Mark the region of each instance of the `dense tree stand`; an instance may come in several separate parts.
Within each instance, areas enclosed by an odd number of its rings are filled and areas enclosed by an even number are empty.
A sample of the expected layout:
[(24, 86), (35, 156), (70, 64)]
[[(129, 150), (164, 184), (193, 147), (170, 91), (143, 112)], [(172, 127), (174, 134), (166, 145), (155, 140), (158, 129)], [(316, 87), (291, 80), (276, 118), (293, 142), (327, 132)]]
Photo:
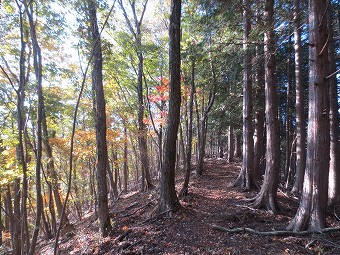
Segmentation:
[(328, 189), (329, 159), (330, 140), (329, 129), (329, 81), (325, 79), (328, 73), (328, 41), (329, 37), (327, 27), (327, 19), (325, 15), (328, 7), (327, 3), (321, 0), (311, 0), (309, 3), (309, 31), (310, 35), (309, 40), (309, 63), (310, 67), (309, 74), (309, 108), (307, 138), (307, 159), (302, 194), (299, 207), (295, 216), (287, 228), (288, 230), (299, 231), (308, 229), (314, 231), (320, 231), (326, 227), (326, 216)]

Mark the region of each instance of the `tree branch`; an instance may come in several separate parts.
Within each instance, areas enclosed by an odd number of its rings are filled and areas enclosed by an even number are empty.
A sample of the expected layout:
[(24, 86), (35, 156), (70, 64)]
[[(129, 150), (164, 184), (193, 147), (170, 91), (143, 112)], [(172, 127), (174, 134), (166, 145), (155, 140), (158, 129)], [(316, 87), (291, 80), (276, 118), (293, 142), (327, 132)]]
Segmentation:
[(136, 32), (135, 32), (129, 19), (124, 6), (122, 2), (122, 0), (118, 0), (118, 2), (123, 12), (123, 15), (125, 19), (127, 24), (130, 31), (133, 35), (136, 41), (137, 37)]
[(329, 228), (325, 228), (319, 231), (298, 231), (300, 232), (286, 231), (258, 231), (254, 229), (244, 227), (231, 229), (220, 226), (213, 224), (210, 226), (214, 229), (224, 232), (232, 234), (241, 233), (249, 233), (262, 236), (305, 236), (315, 234), (321, 234), (333, 232), (340, 232), (340, 228), (339, 227)]

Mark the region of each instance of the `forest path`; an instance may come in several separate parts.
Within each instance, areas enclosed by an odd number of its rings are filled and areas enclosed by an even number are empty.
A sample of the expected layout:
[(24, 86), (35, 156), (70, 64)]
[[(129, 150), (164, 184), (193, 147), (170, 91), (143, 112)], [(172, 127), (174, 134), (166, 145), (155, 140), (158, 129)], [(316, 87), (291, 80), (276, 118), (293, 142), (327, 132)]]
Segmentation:
[[(211, 223), (229, 228), (248, 227), (263, 231), (276, 230), (283, 230), (288, 224), (290, 217), (283, 215), (273, 215), (262, 210), (256, 210), (247, 206), (245, 199), (254, 196), (256, 192), (246, 192), (230, 187), (229, 184), (235, 180), (241, 168), (238, 164), (228, 164), (224, 159), (206, 159), (205, 162), (203, 175), (198, 177), (192, 175), (189, 187), (189, 194), (181, 200), (182, 208), (179, 212), (174, 213), (171, 218), (161, 215), (155, 218), (153, 212), (157, 202), (157, 190), (142, 193), (138, 192), (130, 192), (122, 195), (112, 208), (114, 228), (113, 235), (104, 239), (99, 237), (97, 222), (94, 217), (93, 212), (88, 214), (81, 223), (77, 224), (76, 229), (73, 234), (64, 234), (60, 246), (60, 254), (189, 254), (240, 254), (244, 255), (251, 254), (316, 254), (317, 245), (308, 248), (304, 246), (311, 240), (307, 238), (287, 237), (261, 237), (249, 234), (228, 234), (220, 232), (211, 228)], [(295, 203), (281, 196), (280, 201), (288, 209)], [(184, 179), (180, 175), (177, 179), (177, 190), (179, 190)], [(45, 248), (41, 254), (49, 254), (49, 249)]]

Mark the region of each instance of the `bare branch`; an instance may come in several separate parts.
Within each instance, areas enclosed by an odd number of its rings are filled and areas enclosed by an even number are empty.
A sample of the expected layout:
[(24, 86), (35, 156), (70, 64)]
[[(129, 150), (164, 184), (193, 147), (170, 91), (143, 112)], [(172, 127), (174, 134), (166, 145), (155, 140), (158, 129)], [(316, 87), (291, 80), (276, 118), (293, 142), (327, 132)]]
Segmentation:
[(123, 14), (127, 24), (130, 31), (133, 35), (136, 40), (137, 38), (136, 32), (135, 32), (129, 19), (124, 6), (122, 0), (118, 0), (118, 2), (123, 12)]
[(258, 231), (254, 229), (244, 227), (231, 229), (222, 227), (214, 224), (210, 226), (214, 229), (224, 232), (232, 234), (241, 233), (251, 233), (256, 235), (265, 236), (305, 236), (315, 234), (321, 234), (333, 232), (340, 232), (340, 228), (339, 227), (329, 228), (325, 228), (319, 231), (302, 231), (298, 232), (290, 231), (267, 231), (269, 232), (263, 231)]
[(17, 88), (16, 90), (13, 83), (11, 79), (3, 67), (0, 65), (0, 68), (10, 83), (12, 87), (15, 91), (17, 94), (18, 92)]

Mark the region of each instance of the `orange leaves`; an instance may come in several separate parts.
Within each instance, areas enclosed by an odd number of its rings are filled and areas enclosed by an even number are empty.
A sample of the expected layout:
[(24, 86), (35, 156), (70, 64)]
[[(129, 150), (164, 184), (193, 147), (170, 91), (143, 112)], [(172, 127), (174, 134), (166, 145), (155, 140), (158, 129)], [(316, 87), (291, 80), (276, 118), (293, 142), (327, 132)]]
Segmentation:
[(167, 91), (166, 93), (165, 93), (162, 95), (149, 95), (149, 101), (154, 103), (156, 102), (167, 101), (169, 99), (169, 95)]
[(156, 102), (167, 101), (169, 98), (169, 79), (164, 77), (160, 78), (160, 85), (157, 85), (153, 88), (155, 88), (154, 92), (148, 96), (150, 102)]
[(143, 123), (147, 125), (149, 125), (151, 121), (147, 118), (145, 118), (147, 117), (143, 118)]

